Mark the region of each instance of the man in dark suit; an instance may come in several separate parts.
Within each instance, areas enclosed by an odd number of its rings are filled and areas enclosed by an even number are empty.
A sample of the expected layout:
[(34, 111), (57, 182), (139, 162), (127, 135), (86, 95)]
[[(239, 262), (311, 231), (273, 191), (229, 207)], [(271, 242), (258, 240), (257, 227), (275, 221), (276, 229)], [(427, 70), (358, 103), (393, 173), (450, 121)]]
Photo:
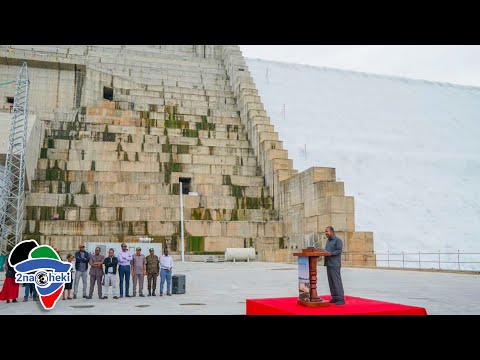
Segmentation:
[(76, 299), (79, 285), (80, 278), (82, 280), (83, 288), (83, 298), (87, 298), (86, 292), (87, 290), (87, 273), (89, 261), (90, 254), (85, 251), (85, 245), (81, 244), (79, 248), (79, 251), (75, 253), (75, 271), (74, 290), (73, 299)]
[(111, 284), (112, 287), (113, 295), (113, 299), (118, 299), (117, 292), (117, 275), (116, 277), (117, 271), (118, 259), (114, 255), (114, 249), (110, 247), (108, 255), (110, 255), (104, 259), (105, 272), (104, 279), (103, 297), (101, 299), (108, 299), (108, 289)]
[(325, 234), (327, 238), (325, 249), (331, 255), (326, 255), (324, 264), (327, 268), (327, 274), (329, 286), (332, 298), (329, 302), (337, 305), (345, 305), (343, 286), (341, 276), (341, 255), (343, 247), (343, 243), (341, 239), (335, 236), (334, 230), (332, 226), (327, 226), (325, 229)]

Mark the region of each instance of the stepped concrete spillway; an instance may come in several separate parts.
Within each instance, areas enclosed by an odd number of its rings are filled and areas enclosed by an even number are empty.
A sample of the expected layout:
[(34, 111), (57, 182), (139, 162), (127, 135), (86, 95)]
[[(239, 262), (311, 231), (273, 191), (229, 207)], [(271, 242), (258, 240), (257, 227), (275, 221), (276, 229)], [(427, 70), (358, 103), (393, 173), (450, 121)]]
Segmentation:
[[(293, 163), (268, 117), (245, 61), (238, 46), (202, 45), (100, 46), (38, 46), (12, 45), (0, 47), (0, 82), (15, 76), (24, 60), (29, 65), (31, 86), (30, 109), (35, 113), (37, 151), (31, 151), (31, 161), (36, 165), (32, 176), (27, 177), (28, 190), (24, 236), (67, 252), (76, 250), (79, 244), (87, 242), (136, 242), (141, 237), (150, 237), (170, 248), (174, 253), (180, 252), (180, 191), (184, 193), (185, 245), (188, 260), (197, 256), (223, 253), (226, 248), (254, 247), (259, 261), (293, 261), (293, 253), (304, 246), (306, 240), (324, 245), (323, 229), (330, 224), (344, 241), (345, 264), (374, 265), (373, 233), (355, 231), (354, 198), (345, 195), (343, 182), (336, 181), (335, 168), (313, 167), (301, 173), (293, 169)], [(0, 88), (3, 110), (8, 111), (14, 86)]]

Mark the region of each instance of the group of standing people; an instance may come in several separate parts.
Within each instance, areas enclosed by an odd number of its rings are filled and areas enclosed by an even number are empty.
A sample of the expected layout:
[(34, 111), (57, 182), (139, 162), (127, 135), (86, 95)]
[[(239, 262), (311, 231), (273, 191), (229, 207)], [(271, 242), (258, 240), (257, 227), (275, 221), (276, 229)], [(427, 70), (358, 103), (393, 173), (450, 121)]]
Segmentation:
[[(78, 288), (81, 278), (83, 285), (83, 298), (92, 299), (95, 283), (97, 286), (99, 299), (107, 299), (109, 287), (112, 286), (113, 299), (119, 299), (117, 292), (117, 271), (119, 275), (120, 298), (129, 297), (130, 274), (133, 280), (133, 298), (137, 293), (137, 283), (139, 296), (144, 297), (143, 292), (144, 276), (147, 275), (148, 296), (156, 296), (157, 278), (160, 274), (160, 296), (163, 296), (164, 283), (167, 282), (167, 296), (171, 296), (171, 287), (173, 264), (173, 260), (166, 247), (163, 256), (159, 257), (154, 254), (154, 249), (150, 247), (148, 256), (141, 254), (141, 248), (137, 247), (134, 256), (129, 252), (126, 244), (122, 242), (120, 254), (116, 257), (112, 248), (108, 251), (108, 257), (100, 256), (100, 247), (96, 248), (93, 255), (85, 251), (85, 246), (81, 245), (78, 252), (73, 255), (67, 255), (67, 261), (72, 262), (72, 281), (65, 285), (65, 290), (63, 294), (63, 300), (67, 299), (72, 300), (70, 293), (74, 282), (73, 300), (77, 298)], [(345, 300), (341, 272), (341, 255), (343, 248), (343, 241), (336, 236), (332, 226), (327, 226), (324, 231), (327, 238), (325, 249), (329, 254), (325, 257), (324, 264), (327, 268), (327, 275), (331, 296), (330, 303), (337, 305), (345, 305)], [(19, 285), (15, 281), (15, 271), (6, 260), (4, 267), (6, 271), (4, 284), (0, 296), (0, 300), (16, 303), (19, 293)], [(25, 288), (24, 302), (28, 300), (29, 294), (33, 291), (33, 301), (39, 300), (34, 284), (26, 283)], [(89, 293), (87, 297), (87, 273), (89, 265), (90, 286)]]
[[(116, 257), (114, 253), (114, 249), (110, 248), (107, 257), (100, 255), (100, 247), (95, 248), (95, 254), (91, 255), (85, 251), (85, 246), (81, 245), (79, 251), (75, 253), (75, 275), (73, 299), (77, 298), (79, 283), (81, 278), (83, 285), (83, 298), (92, 299), (95, 286), (96, 283), (99, 299), (107, 299), (110, 285), (112, 287), (113, 299), (117, 299), (125, 297), (133, 297), (137, 296), (137, 287), (139, 297), (144, 297), (143, 291), (144, 279), (147, 275), (148, 296), (156, 296), (157, 278), (160, 274), (160, 296), (163, 296), (164, 283), (167, 282), (167, 295), (171, 297), (171, 285), (173, 265), (173, 260), (166, 247), (163, 254), (160, 258), (154, 254), (154, 249), (150, 247), (148, 257), (141, 253), (141, 248), (137, 247), (134, 255), (129, 252), (126, 244), (122, 243), (121, 247), (122, 249)], [(87, 297), (87, 273), (89, 264), (90, 287)], [(132, 277), (133, 283), (133, 295), (130, 295), (130, 276)], [(117, 291), (117, 280), (119, 280), (119, 295)]]
[[(122, 242), (121, 249), (117, 257), (113, 248), (109, 249), (107, 258), (100, 254), (100, 248), (96, 247), (94, 255), (85, 251), (85, 246), (81, 245), (74, 255), (68, 254), (66, 258), (72, 264), (71, 275), (71, 282), (65, 284), (62, 300), (72, 300), (77, 298), (79, 284), (82, 279), (83, 291), (83, 298), (91, 299), (96, 285), (99, 299), (107, 299), (109, 288), (112, 287), (113, 299), (117, 299), (125, 297), (136, 297), (138, 288), (139, 297), (143, 297), (144, 276), (147, 276), (148, 296), (156, 296), (157, 282), (157, 277), (160, 276), (160, 287), (159, 295), (163, 296), (164, 285), (166, 280), (167, 286), (166, 296), (171, 296), (173, 264), (173, 260), (166, 247), (163, 255), (159, 257), (154, 253), (154, 249), (150, 248), (147, 256), (141, 253), (141, 248), (137, 247), (134, 256), (129, 252), (126, 244)], [(15, 281), (15, 270), (5, 260), (5, 281), (0, 294), (0, 300), (16, 303), (19, 293), (19, 285)], [(33, 301), (39, 300), (34, 283), (25, 283), (25, 289), (24, 302), (28, 301), (29, 295), (33, 297)], [(130, 275), (133, 280), (133, 296), (130, 295)], [(88, 276), (90, 284), (87, 297), (87, 280)], [(119, 295), (117, 291), (117, 280), (119, 280)], [(70, 296), (73, 287), (73, 298)]]

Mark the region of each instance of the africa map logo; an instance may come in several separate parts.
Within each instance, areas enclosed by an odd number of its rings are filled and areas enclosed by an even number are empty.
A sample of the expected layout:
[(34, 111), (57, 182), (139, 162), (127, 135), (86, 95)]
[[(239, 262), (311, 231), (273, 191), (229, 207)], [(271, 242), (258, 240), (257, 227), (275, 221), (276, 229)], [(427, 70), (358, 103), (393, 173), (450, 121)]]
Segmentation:
[(66, 261), (62, 261), (53, 248), (48, 245), (40, 245), (34, 240), (26, 240), (17, 244), (12, 250), (8, 259), (9, 263), (15, 270), (15, 282), (20, 284), (23, 283), (32, 283), (36, 288), (41, 303), (45, 310), (51, 310), (55, 305), (62, 294), (66, 283), (71, 282), (71, 272), (72, 264)]

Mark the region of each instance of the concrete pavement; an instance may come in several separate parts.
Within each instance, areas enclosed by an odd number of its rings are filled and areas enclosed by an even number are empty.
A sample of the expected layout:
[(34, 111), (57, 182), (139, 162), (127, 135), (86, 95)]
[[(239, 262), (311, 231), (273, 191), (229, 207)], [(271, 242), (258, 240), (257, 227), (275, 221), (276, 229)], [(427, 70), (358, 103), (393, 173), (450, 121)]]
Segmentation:
[[(44, 311), (39, 302), (30, 301), (23, 303), (23, 290), (21, 286), (18, 302), (8, 304), (4, 301), (0, 301), (0, 315), (15, 314), (158, 314), (166, 315), (185, 314), (246, 314), (245, 303), (246, 299), (277, 297), (297, 297), (297, 266), (293, 264), (258, 262), (214, 263), (187, 262), (183, 263), (176, 261), (173, 274), (184, 274), (186, 278), (186, 294), (175, 294), (170, 297), (165, 296), (155, 297), (112, 299), (112, 293), (110, 288), (110, 299), (100, 300), (95, 291), (92, 300), (83, 299), (59, 301), (52, 311)], [(426, 307), (428, 314), (480, 314), (480, 276), (467, 274), (397, 270), (353, 268), (344, 268), (342, 272), (345, 294), (355, 296), (415, 306)], [(318, 292), (325, 295), (329, 294), (326, 272), (324, 266), (318, 266)], [(3, 284), (5, 272), (0, 272), (0, 285)], [(147, 293), (145, 276), (144, 292)], [(133, 290), (130, 282), (130, 295)]]

